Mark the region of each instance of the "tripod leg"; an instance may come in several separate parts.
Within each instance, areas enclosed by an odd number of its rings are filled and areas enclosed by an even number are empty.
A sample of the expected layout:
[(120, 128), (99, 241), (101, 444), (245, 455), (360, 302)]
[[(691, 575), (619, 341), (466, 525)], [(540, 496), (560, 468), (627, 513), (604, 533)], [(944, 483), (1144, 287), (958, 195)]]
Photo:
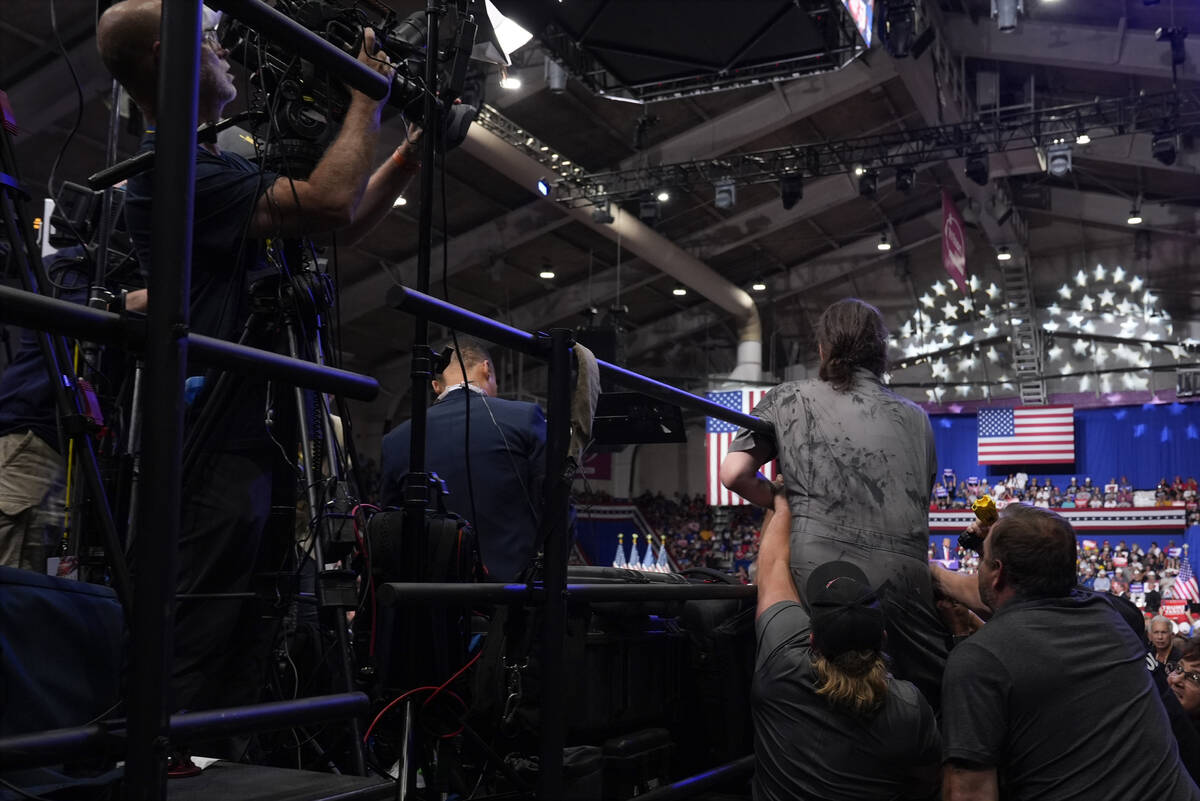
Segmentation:
[[(324, 514), (326, 493), (320, 490), (326, 485), (319, 475), (320, 465), (315, 455), (312, 440), (313, 409), (308, 392), (297, 386), (294, 391), (297, 407), (298, 427), (303, 458), (303, 472), (310, 519), (318, 521), (318, 525), (310, 527), (310, 534), (313, 538), (313, 557), (318, 570), (317, 591), (321, 609), (326, 611), (332, 623), (340, 656), (341, 676), (344, 690), (349, 693), (355, 690), (348, 632), (343, 607), (339, 605), (326, 606), (323, 577), (324, 553), (322, 546), (322, 535), (327, 526), (328, 521)], [(352, 718), (349, 725), (352, 742), (353, 767), (356, 775), (366, 775), (360, 720)], [(293, 358), (303, 358), (294, 321), (289, 320), (286, 324), (289, 353)], [(330, 432), (331, 426), (327, 415), (323, 415), (321, 423), (324, 432)], [(323, 410), (325, 406), (318, 395), (314, 398)]]

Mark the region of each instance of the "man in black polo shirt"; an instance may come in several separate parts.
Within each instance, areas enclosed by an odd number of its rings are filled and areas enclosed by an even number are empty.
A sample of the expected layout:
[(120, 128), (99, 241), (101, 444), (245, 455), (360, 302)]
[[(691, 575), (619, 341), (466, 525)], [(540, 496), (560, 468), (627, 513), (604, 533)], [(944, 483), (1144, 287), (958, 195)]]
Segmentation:
[(1075, 589), (1076, 541), (1071, 525), (1053, 512), (1025, 508), (1020, 515), (1003, 516), (989, 531), (980, 560), (978, 587), (983, 605), (995, 612), (986, 626), (952, 650), (943, 682), (944, 796), (948, 801), (1012, 799), (1116, 801), (1153, 798), (1168, 801), (1198, 801), (1200, 792), (1183, 768), (1168, 716), (1147, 666), (1146, 646), (1106, 597)]
[[(417, 153), (411, 137), (372, 173), (382, 103), (354, 90), (340, 132), (307, 178), (294, 180), (265, 171), (211, 143), (197, 145), (190, 315), (191, 331), (232, 340), (238, 338), (249, 313), (248, 283), (268, 270), (266, 240), (319, 234), (337, 230), (341, 244), (354, 242), (384, 217), (415, 172)], [(237, 379), (230, 401), (203, 445), (203, 454), (184, 485), (177, 586), (178, 593), (227, 593), (248, 591), (270, 507), (273, 470), (296, 470), (295, 464), (275, 465), (279, 450), (268, 433), (266, 383), (256, 379)], [(262, 677), (262, 641), (254, 605), (220, 600), (180, 603), (176, 616), (176, 651), (173, 672), (174, 708), (200, 709), (252, 702), (256, 697)], [(141, 149), (153, 149), (161, 3), (157, 0), (125, 0), (104, 11), (97, 28), (97, 44), (104, 63), (137, 103), (148, 126)], [(237, 93), (226, 52), (208, 28), (200, 52), (198, 122), (216, 122)], [(152, 171), (130, 179), (125, 207), (128, 228), (153, 295), (153, 273), (173, 266), (150, 263)], [(373, 32), (366, 30), (359, 60), (389, 77), (393, 70), (382, 54), (375, 53)], [(204, 408), (212, 382), (206, 378), (192, 413)]]
[(877, 598), (860, 569), (847, 562), (834, 561), (814, 568), (805, 586), (809, 612), (801, 604), (788, 567), (790, 512), (785, 498), (776, 495), (774, 512), (765, 523), (758, 560), (757, 647), (752, 693), (756, 762), (753, 790), (755, 801), (914, 799), (932, 798), (937, 790), (940, 740), (932, 709), (913, 684), (890, 677), (883, 657), (884, 617)]

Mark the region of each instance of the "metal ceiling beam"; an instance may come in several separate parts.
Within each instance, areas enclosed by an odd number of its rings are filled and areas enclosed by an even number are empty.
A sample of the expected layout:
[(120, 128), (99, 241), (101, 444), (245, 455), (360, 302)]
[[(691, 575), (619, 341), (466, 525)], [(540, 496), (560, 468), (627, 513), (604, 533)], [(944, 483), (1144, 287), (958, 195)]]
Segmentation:
[(625, 169), (642, 164), (651, 165), (717, 157), (828, 108), (846, 101), (895, 77), (896, 73), (890, 63), (882, 61), (869, 65), (862, 61), (855, 61), (838, 71), (801, 78), (777, 85), (778, 91), (768, 93), (691, 128), (686, 131), (622, 161), (619, 168)]
[[(895, 256), (940, 239), (940, 233), (911, 241), (881, 255), (877, 248), (879, 240), (877, 236), (864, 237), (813, 259), (796, 264), (784, 273), (767, 278), (768, 290), (762, 294), (763, 299), (775, 303), (797, 294), (819, 290), (831, 284), (868, 274), (894, 262)], [(716, 323), (713, 308), (707, 304), (700, 304), (638, 329), (626, 344), (626, 354), (630, 358), (702, 331)], [(917, 219), (926, 226), (940, 227), (941, 212), (940, 208)]]
[[(490, 221), (451, 239), (447, 275), (453, 276), (475, 265), (488, 263), (508, 251), (552, 232), (572, 221), (562, 207), (548, 200), (538, 199), (497, 219)], [(347, 287), (342, 294), (342, 323), (349, 323), (380, 307), (380, 300), (389, 288), (398, 282), (410, 286), (416, 286), (417, 258), (415, 254), (402, 262), (390, 264)], [(431, 288), (441, 284), (443, 248), (438, 244), (432, 250), (430, 263), (435, 266), (431, 280)]]
[[(1022, 20), (1014, 32), (1000, 33), (994, 22), (985, 18), (973, 23), (967, 16), (947, 14), (942, 24), (942, 33), (957, 53), (973, 58), (1081, 69), (1171, 79), (1170, 45), (1155, 41), (1153, 32), (1127, 28), (1124, 16), (1112, 27), (1102, 27)], [(1193, 81), (1200, 80), (1200, 39), (1193, 37), (1184, 41), (1188, 59), (1178, 68), (1180, 79)]]
[(1130, 226), (1125, 223), (1132, 206), (1129, 199), (1100, 192), (1084, 191), (1055, 187), (1050, 190), (1050, 204), (1047, 210), (1029, 209), (1028, 212), (1070, 221), (1077, 221), (1126, 230), (1132, 234), (1138, 230), (1150, 230), (1162, 233), (1200, 239), (1200, 208), (1192, 206), (1170, 205), (1147, 202), (1142, 205), (1141, 212), (1144, 222), (1138, 226)]
[(1179, 149), (1175, 163), (1171, 165), (1165, 165), (1153, 158), (1151, 154), (1151, 145), (1154, 135), (1147, 133), (1138, 133), (1119, 137), (1094, 140), (1085, 146), (1073, 145), (1075, 159), (1086, 159), (1154, 170), (1190, 174), (1200, 174), (1200, 153)]

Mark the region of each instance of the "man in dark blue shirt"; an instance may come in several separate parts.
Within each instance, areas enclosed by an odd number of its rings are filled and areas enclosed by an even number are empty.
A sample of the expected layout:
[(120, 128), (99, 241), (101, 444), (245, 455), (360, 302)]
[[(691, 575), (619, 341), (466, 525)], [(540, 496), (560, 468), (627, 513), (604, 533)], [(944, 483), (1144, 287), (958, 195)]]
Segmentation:
[[(498, 399), (494, 363), (482, 342), (460, 335), (457, 343), (460, 352), (431, 383), (438, 400), (427, 411), (427, 469), (439, 475), (449, 490), (446, 508), (471, 521), (479, 538), (480, 551), (491, 580), (514, 581), (535, 556), (545, 464), (546, 418), (538, 404)], [(402, 505), (402, 479), (409, 469), (411, 429), (407, 420), (385, 435), (382, 446), (382, 498), (386, 505)], [(466, 439), (466, 421), (470, 419), (470, 443)], [(457, 358), (460, 354), (466, 369), (465, 376)], [(467, 478), (468, 464), (471, 470), (471, 482)]]
[[(267, 264), (265, 240), (314, 235), (337, 230), (342, 244), (357, 240), (386, 215), (415, 172), (417, 155), (412, 136), (372, 173), (371, 167), (379, 131), (382, 102), (354, 90), (339, 133), (307, 179), (292, 179), (264, 171), (211, 143), (197, 144), (190, 320), (192, 332), (236, 339), (249, 313), (248, 284)], [(272, 476), (279, 453), (267, 433), (265, 381), (241, 379), (184, 488), (177, 586), (178, 593), (228, 593), (249, 591), (271, 502)], [(176, 651), (173, 672), (174, 708), (201, 709), (255, 701), (261, 684), (264, 643), (253, 604), (223, 601), (180, 603), (176, 616)], [(103, 62), (138, 104), (148, 128), (142, 149), (153, 149), (161, 3), (157, 0), (125, 0), (107, 9), (98, 23), (97, 42)], [(198, 122), (216, 122), (237, 93), (226, 52), (209, 29), (200, 52)], [(125, 208), (129, 231), (154, 295), (155, 272), (173, 267), (150, 263), (152, 172), (130, 180)], [(382, 55), (375, 55), (373, 32), (366, 30), (359, 60), (389, 77), (393, 70)], [(203, 408), (206, 398), (203, 390), (195, 405)]]

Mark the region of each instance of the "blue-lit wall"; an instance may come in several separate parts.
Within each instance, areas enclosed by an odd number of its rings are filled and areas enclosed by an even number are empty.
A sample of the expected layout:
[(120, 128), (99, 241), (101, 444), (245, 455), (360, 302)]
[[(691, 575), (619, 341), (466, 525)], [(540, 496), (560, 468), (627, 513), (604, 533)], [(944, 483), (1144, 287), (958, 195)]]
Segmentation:
[[(1076, 433), (1076, 461), (1074, 465), (1030, 465), (1023, 470), (1033, 476), (1055, 476), (1054, 482), (1064, 486), (1070, 476), (1091, 476), (1094, 484), (1102, 485), (1114, 477), (1126, 476), (1136, 489), (1152, 489), (1163, 476), (1172, 481), (1176, 474), (1200, 477), (1200, 403), (1173, 403), (1077, 410), (1075, 415)], [(1018, 471), (1016, 466), (986, 466), (978, 464), (976, 415), (931, 415), (940, 469), (952, 468), (961, 482), (971, 475), (994, 478)]]

